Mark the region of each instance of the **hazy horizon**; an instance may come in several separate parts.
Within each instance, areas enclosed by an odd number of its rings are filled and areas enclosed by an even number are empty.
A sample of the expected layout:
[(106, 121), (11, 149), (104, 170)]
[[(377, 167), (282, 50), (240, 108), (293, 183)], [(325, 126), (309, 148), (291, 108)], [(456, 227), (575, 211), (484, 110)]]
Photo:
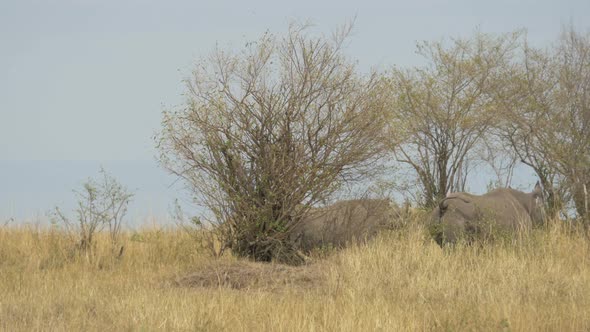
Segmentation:
[[(39, 223), (43, 224), (48, 222), (48, 214), (58, 205), (68, 216), (73, 217), (77, 202), (74, 190), (80, 190), (89, 177), (98, 179), (101, 166), (112, 175), (134, 195), (130, 204), (126, 220), (128, 225), (132, 228), (151, 223), (170, 224), (174, 222), (170, 213), (177, 199), (187, 216), (195, 214), (200, 210), (191, 201), (190, 194), (184, 187), (184, 183), (168, 173), (158, 165), (156, 161), (47, 161), (0, 161), (0, 182), (3, 186), (0, 190), (0, 225), (12, 217), (19, 223)], [(470, 192), (482, 194), (486, 190), (486, 186), (492, 178), (491, 170), (487, 167), (482, 167), (472, 171), (468, 188)], [(536, 180), (531, 170), (521, 164), (515, 171), (512, 187), (528, 191), (532, 190), (532, 185)], [(393, 199), (401, 204), (401, 197), (397, 195)]]
[[(18, 221), (33, 222), (48, 222), (47, 213), (53, 210), (55, 206), (59, 206), (67, 215), (72, 216), (77, 203), (74, 191), (82, 189), (82, 185), (90, 178), (99, 179), (99, 171), (102, 166), (108, 173), (112, 175), (134, 195), (130, 204), (127, 219), (130, 225), (137, 226), (155, 221), (167, 223), (171, 222), (170, 213), (176, 198), (187, 211), (195, 213), (188, 194), (184, 189), (182, 183), (159, 167), (155, 161), (83, 161), (75, 160), (65, 161), (0, 161), (0, 181), (3, 185), (0, 191), (0, 224), (9, 218), (14, 218)], [(14, 174), (26, 174), (26, 180), (19, 176), (15, 177)]]

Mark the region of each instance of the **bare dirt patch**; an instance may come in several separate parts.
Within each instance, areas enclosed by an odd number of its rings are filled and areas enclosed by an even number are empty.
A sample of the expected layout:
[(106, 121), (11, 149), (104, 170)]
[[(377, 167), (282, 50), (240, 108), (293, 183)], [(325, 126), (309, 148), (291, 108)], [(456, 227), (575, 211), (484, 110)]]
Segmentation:
[(326, 282), (326, 277), (325, 268), (317, 264), (311, 264), (297, 267), (271, 263), (258, 263), (252, 262), (241, 261), (237, 262), (215, 262), (204, 266), (197, 271), (183, 277), (177, 278), (175, 282), (178, 287), (201, 287), (216, 288), (223, 287), (235, 289), (258, 289), (274, 291), (281, 290), (288, 288), (298, 290), (307, 290), (321, 287)]

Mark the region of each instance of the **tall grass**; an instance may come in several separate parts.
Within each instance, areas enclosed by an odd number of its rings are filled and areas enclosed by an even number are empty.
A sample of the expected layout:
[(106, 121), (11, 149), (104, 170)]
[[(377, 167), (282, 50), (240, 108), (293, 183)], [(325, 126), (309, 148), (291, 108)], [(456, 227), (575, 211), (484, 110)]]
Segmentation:
[[(279, 289), (190, 288), (178, 286), (173, 280), (212, 265), (210, 260), (190, 236), (180, 231), (148, 229), (124, 235), (125, 253), (121, 258), (111, 255), (106, 237), (99, 237), (95, 257), (84, 257), (72, 252), (70, 241), (59, 231), (30, 228), (0, 228), (0, 330), (210, 330), (252, 331), (257, 330), (283, 331), (320, 330), (355, 331), (384, 330), (494, 330), (528, 331), (547, 330), (570, 331), (590, 329), (590, 243), (583, 234), (556, 224), (545, 230), (539, 230), (515, 243), (500, 243), (442, 249), (432, 242), (423, 228), (416, 225), (384, 234), (367, 245), (355, 246), (316, 261), (312, 266), (325, 275), (324, 281), (311, 288), (288, 284)], [(225, 264), (242, 264), (225, 256)]]

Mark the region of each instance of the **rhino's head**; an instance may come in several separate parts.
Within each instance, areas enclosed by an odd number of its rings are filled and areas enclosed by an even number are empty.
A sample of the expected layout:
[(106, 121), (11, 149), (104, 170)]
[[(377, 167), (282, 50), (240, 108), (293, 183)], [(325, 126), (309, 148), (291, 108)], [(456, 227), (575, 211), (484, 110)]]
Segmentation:
[(531, 198), (531, 207), (529, 212), (532, 220), (535, 224), (540, 225), (544, 223), (546, 215), (545, 210), (545, 202), (543, 192), (539, 182), (537, 182), (532, 193), (530, 194)]
[(434, 231), (434, 237), (438, 244), (442, 245), (446, 243), (455, 243), (469, 233), (473, 232), (473, 226), (472, 221), (476, 219), (478, 211), (475, 205), (472, 201), (469, 196), (461, 193), (450, 194), (439, 203), (438, 207), (433, 211)]
[(515, 197), (528, 213), (534, 225), (542, 225), (545, 220), (545, 205), (543, 191), (541, 186), (538, 180), (532, 192), (528, 193), (524, 193), (516, 190), (512, 190), (512, 193)]

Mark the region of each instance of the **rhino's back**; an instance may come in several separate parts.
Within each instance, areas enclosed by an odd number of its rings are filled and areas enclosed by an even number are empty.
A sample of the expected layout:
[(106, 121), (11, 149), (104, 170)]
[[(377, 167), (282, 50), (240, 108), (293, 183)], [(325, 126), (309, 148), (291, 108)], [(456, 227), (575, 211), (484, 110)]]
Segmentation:
[(514, 231), (529, 230), (532, 225), (531, 215), (524, 204), (528, 198), (527, 194), (509, 189), (497, 189), (483, 195), (475, 195), (464, 193), (457, 193), (451, 194), (441, 201), (438, 207), (434, 210), (433, 215), (435, 223), (434, 233), (435, 239), (439, 244), (448, 243), (454, 243), (463, 238), (470, 240), (479, 237), (487, 238), (502, 234), (509, 234)]
[(327, 207), (312, 210), (303, 219), (294, 233), (299, 238), (301, 248), (305, 250), (310, 250), (314, 248), (326, 246), (337, 247), (342, 247), (352, 241), (363, 241), (374, 237), (385, 225), (391, 221), (392, 212), (388, 200), (350, 200), (348, 201), (342, 201)]
[(527, 227), (531, 224), (529, 213), (519, 200), (511, 193), (510, 189), (496, 189), (475, 199), (476, 204), (480, 213), (480, 217), (486, 220), (492, 221), (499, 225), (512, 228)]

